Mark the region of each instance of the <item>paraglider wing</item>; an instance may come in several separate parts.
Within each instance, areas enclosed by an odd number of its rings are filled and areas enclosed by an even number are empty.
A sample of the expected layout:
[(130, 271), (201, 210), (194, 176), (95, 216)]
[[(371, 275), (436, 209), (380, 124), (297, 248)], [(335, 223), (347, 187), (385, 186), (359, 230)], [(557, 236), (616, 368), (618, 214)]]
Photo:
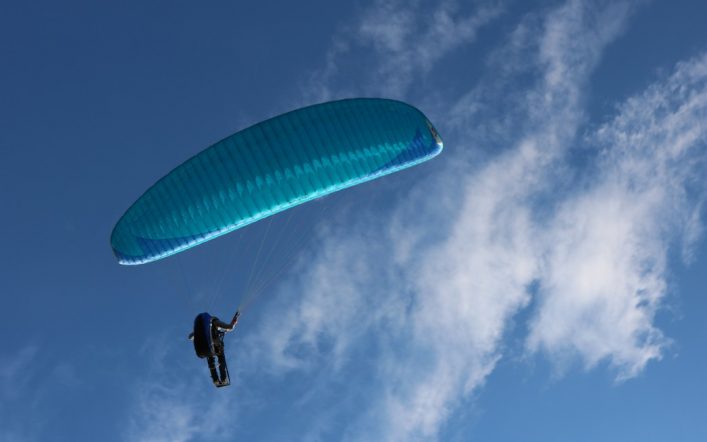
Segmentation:
[(419, 110), (405, 103), (384, 99), (348, 99), (310, 106), (275, 117), (240, 131), (211, 146), (177, 167), (146, 191), (126, 212), (117, 223), (111, 235), (111, 245), (119, 263), (132, 265), (151, 262), (182, 251), (289, 208), (325, 195), (426, 161), (442, 151), (442, 142), (433, 126)]

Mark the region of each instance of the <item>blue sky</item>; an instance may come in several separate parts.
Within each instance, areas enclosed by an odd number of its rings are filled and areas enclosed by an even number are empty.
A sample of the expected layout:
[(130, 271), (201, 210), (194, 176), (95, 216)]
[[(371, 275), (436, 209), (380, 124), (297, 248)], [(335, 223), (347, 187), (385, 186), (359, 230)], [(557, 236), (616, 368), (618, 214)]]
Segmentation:
[[(4, 343), (0, 350), (0, 441), (74, 440), (199, 441), (223, 440), (302, 441), (706, 440), (707, 246), (704, 240), (707, 152), (707, 4), (700, 1), (378, 1), (364, 2), (124, 2), (112, 5), (83, 1), (6, 3), (0, 14), (0, 122), (0, 189), (3, 201), (0, 294)], [(324, 198), (169, 259), (138, 267), (118, 266), (108, 245), (109, 232), (124, 210), (155, 180), (209, 144), (260, 120), (311, 103), (353, 96), (391, 97), (410, 102), (428, 114), (446, 142), (443, 155), (419, 167)], [(186, 337), (194, 316), (205, 309), (226, 319), (244, 299), (245, 288), (272, 281), (244, 314), (236, 332), (226, 338), (232, 387), (215, 390)]]

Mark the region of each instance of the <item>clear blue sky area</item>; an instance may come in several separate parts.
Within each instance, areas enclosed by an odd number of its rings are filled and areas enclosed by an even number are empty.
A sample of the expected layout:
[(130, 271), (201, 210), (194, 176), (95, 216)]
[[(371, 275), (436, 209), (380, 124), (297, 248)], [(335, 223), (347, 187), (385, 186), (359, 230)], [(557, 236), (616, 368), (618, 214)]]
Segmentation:
[[(0, 441), (129, 441), (707, 441), (707, 244), (704, 236), (707, 163), (707, 6), (704, 1), (450, 1), (270, 2), (54, 2), (40, 1), (5, 3), (0, 10), (0, 227), (0, 334)], [(120, 215), (156, 180), (215, 141), (266, 118), (316, 102), (362, 96), (400, 99), (416, 106), (435, 124), (446, 144), (442, 155), (417, 167), (305, 204), (173, 257), (141, 266), (119, 266), (110, 248), (109, 235)], [(234, 332), (225, 337), (232, 386), (216, 390), (187, 337), (195, 315), (206, 310), (226, 320), (259, 289)]]

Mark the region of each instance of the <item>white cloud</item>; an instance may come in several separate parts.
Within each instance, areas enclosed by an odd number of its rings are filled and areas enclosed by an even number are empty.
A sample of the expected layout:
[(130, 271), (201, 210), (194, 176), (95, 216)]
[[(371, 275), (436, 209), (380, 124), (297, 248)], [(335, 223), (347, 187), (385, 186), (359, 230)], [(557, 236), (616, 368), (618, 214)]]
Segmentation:
[[(704, 143), (703, 59), (682, 65), (669, 81), (626, 103), (615, 118), (584, 141), (601, 149), (594, 177), (576, 180), (570, 161), (584, 119), (583, 100), (591, 72), (599, 62), (604, 47), (619, 36), (632, 9), (631, 2), (615, 2), (598, 9), (579, 1), (568, 1), (543, 17), (533, 16), (523, 19), (500, 56), (490, 57), (491, 67), (503, 63), (500, 75), (490, 74), (455, 106), (451, 119), (468, 140), (510, 146), (481, 168), (468, 167), (470, 155), (464, 152), (440, 180), (421, 184), (396, 211), (386, 234), (366, 238), (363, 226), (332, 233), (300, 282), (306, 291), (284, 323), (278, 323), (276, 345), (269, 348), (285, 369), (320, 353), (317, 342), (334, 340), (332, 353), (343, 364), (363, 330), (375, 331), (380, 351), (368, 354), (377, 362), (378, 399), (349, 430), (349, 439), (405, 440), (434, 439), (457, 405), (485, 381), (503, 352), (502, 338), (515, 314), (530, 303), (529, 286), (537, 282), (537, 299), (526, 347), (531, 352), (543, 350), (560, 366), (578, 355), (588, 368), (608, 359), (619, 379), (634, 376), (650, 361), (660, 357), (668, 341), (653, 323), (667, 289), (667, 254), (676, 232), (684, 232), (684, 245), (693, 244), (701, 229), (698, 200), (686, 198), (686, 187), (694, 177), (692, 164), (705, 156), (688, 154)], [(425, 73), (435, 58), (406, 38), (420, 17), (385, 1), (358, 29), (385, 58), (378, 71), (391, 77), (385, 86), (402, 92), (416, 74)], [(420, 60), (396, 79), (389, 68), (414, 53)], [(500, 123), (483, 115), (488, 109), (505, 107), (511, 117)], [(472, 30), (449, 43), (441, 42), (442, 52), (473, 39)], [(534, 76), (534, 84), (525, 90), (512, 88), (519, 75)], [(360, 321), (360, 307), (374, 304), (380, 311)], [(290, 347), (304, 344), (309, 351), (284, 357)], [(392, 269), (382, 270), (379, 263), (395, 263)], [(396, 26), (381, 26), (386, 16)], [(433, 25), (424, 35), (446, 27)], [(444, 11), (433, 23), (446, 22)]]
[(0, 361), (0, 383), (3, 387), (2, 392), (4, 399), (13, 399), (22, 393), (29, 381), (28, 377), (25, 374), (35, 361), (39, 349), (35, 346), (27, 346), (20, 349), (17, 355), (13, 355), (13, 357), (3, 357)]
[[(499, 2), (477, 2), (472, 5), (473, 11), (467, 13), (458, 2), (450, 0), (441, 2), (385, 0), (377, 0), (373, 6), (365, 11), (354, 26), (347, 28), (337, 36), (328, 55), (325, 67), (314, 74), (308, 92), (309, 98), (318, 101), (355, 93), (361, 93), (391, 97), (403, 97), (414, 80), (429, 73), (437, 62), (461, 46), (475, 41), (479, 30), (499, 16), (503, 10)], [(344, 60), (351, 57), (352, 53), (360, 50), (365, 54), (366, 64), (359, 74), (367, 79), (351, 89), (335, 84), (337, 77), (345, 75), (347, 69), (340, 68)]]
[[(173, 442), (184, 442), (194, 440), (207, 440), (228, 439), (238, 425), (238, 408), (232, 401), (232, 396), (228, 395), (212, 386), (205, 361), (195, 361), (187, 356), (190, 352), (170, 344), (165, 336), (152, 337), (147, 348), (142, 350), (150, 364), (145, 371), (145, 377), (132, 385), (134, 401), (130, 409), (124, 436), (124, 440), (150, 442), (168, 441)], [(182, 354), (175, 357), (174, 352), (179, 350)], [(181, 361), (177, 365), (172, 361)]]
[(459, 11), (461, 5), (452, 1), (430, 3), (422, 2), (403, 2), (392, 0), (378, 1), (378, 6), (364, 16), (357, 33), (361, 42), (374, 48), (380, 60), (377, 71), (379, 83), (379, 90), (393, 96), (399, 96), (405, 92), (412, 82), (415, 76), (427, 74), (433, 67), (435, 63), (460, 46), (474, 41), (479, 29), (501, 14), (502, 8), (497, 4), (486, 5), (478, 4), (473, 12), (465, 15)]
[(672, 245), (680, 243), (687, 254), (701, 233), (699, 213), (705, 193), (703, 178), (707, 137), (707, 56), (681, 64), (669, 79), (654, 85), (645, 93), (626, 101), (613, 120), (599, 128), (588, 140), (602, 149), (590, 186), (578, 195), (562, 203), (550, 227), (547, 259), (542, 279), (541, 302), (527, 343), (531, 350), (543, 349), (554, 354), (579, 353), (589, 368), (605, 358), (619, 370), (619, 378), (634, 377), (651, 360), (660, 358), (663, 348), (669, 342), (654, 325), (654, 319), (668, 288), (668, 253)]
[[(39, 434), (45, 423), (37, 412), (38, 406), (39, 393), (28, 388), (32, 382), (37, 379), (37, 365), (39, 348), (33, 345), (27, 345), (14, 354), (0, 358), (0, 439), (4, 441), (16, 442), (37, 440)], [(26, 411), (28, 416), (37, 416), (30, 427), (17, 417), (22, 416)]]
[[(502, 354), (502, 340), (515, 314), (530, 303), (529, 285), (539, 282), (541, 300), (528, 342), (529, 351), (552, 348), (551, 357), (565, 358), (563, 345), (569, 345), (591, 366), (599, 359), (610, 358), (623, 376), (634, 374), (659, 354), (665, 341), (651, 323), (663, 289), (664, 262), (649, 276), (644, 275), (643, 259), (636, 263), (624, 251), (639, 218), (658, 215), (649, 196), (627, 208), (603, 194), (604, 186), (588, 193), (582, 188), (559, 191), (557, 186), (572, 184), (568, 159), (585, 116), (582, 105), (591, 72), (599, 62), (603, 48), (619, 35), (631, 9), (629, 2), (610, 3), (603, 9), (592, 8), (579, 1), (569, 1), (544, 16), (524, 18), (500, 56), (490, 57), (491, 67), (503, 62), (503, 68), (488, 75), (453, 108), (452, 118), (458, 137), (471, 143), (492, 143), (503, 150), (482, 167), (469, 165), (473, 155), (456, 146), (457, 160), (434, 182), (423, 182), (396, 211), (385, 234), (364, 236), (365, 227), (351, 226), (333, 233), (323, 244), (319, 255), (308, 263), (309, 272), (302, 278), (294, 313), (276, 327), (264, 327), (264, 335), (275, 334), (277, 344), (268, 348), (284, 370), (321, 353), (316, 342), (335, 341), (337, 359), (356, 351), (356, 330), (374, 331), (377, 350), (367, 355), (377, 362), (377, 399), (350, 429), (349, 439), (405, 440), (434, 439), (460, 402), (483, 383)], [(379, 53), (387, 51), (393, 61), (417, 49), (406, 46), (405, 35), (417, 17), (391, 10), (393, 3), (383, 3), (385, 7), (367, 17), (394, 17), (392, 30), (372, 20), (362, 26), (367, 37), (376, 40)], [(552, 317), (563, 314), (585, 328), (581, 334), (568, 327), (556, 342), (551, 340)], [(664, 243), (641, 246), (647, 255), (665, 259)], [(381, 310), (371, 318), (357, 321), (361, 305), (372, 305)], [(489, 109), (508, 109), (510, 117), (500, 122), (485, 115)], [(623, 247), (601, 247), (602, 234), (614, 234)], [(621, 293), (614, 304), (604, 305), (607, 286)], [(592, 277), (608, 266), (613, 270), (597, 288)], [(414, 76), (405, 71), (391, 82), (406, 86)], [(614, 207), (614, 212), (592, 212), (591, 202)], [(656, 298), (634, 292), (648, 285), (661, 294)], [(514, 84), (521, 76), (533, 78), (529, 88), (519, 89)], [(287, 354), (289, 347), (306, 344), (305, 353)], [(581, 224), (572, 208), (586, 204)], [(424, 73), (429, 63), (421, 62), (413, 71)], [(588, 244), (586, 249), (574, 248), (573, 240)], [(617, 321), (623, 324), (620, 329), (606, 329)], [(598, 226), (588, 232), (584, 226)]]

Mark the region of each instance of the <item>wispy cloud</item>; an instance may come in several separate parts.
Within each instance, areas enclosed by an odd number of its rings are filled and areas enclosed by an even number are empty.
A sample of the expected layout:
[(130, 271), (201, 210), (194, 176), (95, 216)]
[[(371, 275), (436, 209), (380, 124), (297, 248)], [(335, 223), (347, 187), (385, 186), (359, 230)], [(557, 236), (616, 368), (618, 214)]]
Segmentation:
[[(476, 2), (472, 10), (468, 11), (458, 2), (451, 0), (441, 2), (385, 0), (377, 0), (374, 5), (365, 11), (356, 23), (346, 28), (336, 36), (324, 67), (314, 73), (306, 91), (307, 98), (318, 102), (338, 96), (360, 93), (393, 97), (403, 97), (413, 81), (428, 74), (437, 62), (461, 46), (473, 42), (481, 28), (489, 24), (503, 12), (502, 2)], [(360, 81), (353, 87), (347, 86), (337, 80), (354, 70)], [(354, 57), (359, 65), (348, 65), (345, 61)], [(360, 65), (361, 58), (366, 61), (365, 65)]]
[(615, 118), (590, 135), (588, 142), (602, 151), (584, 190), (561, 204), (547, 234), (551, 237), (542, 278), (541, 302), (531, 328), (528, 345), (531, 350), (543, 349), (555, 355), (577, 351), (589, 368), (605, 358), (619, 370), (619, 378), (633, 377), (651, 360), (659, 358), (668, 341), (654, 325), (654, 319), (668, 288), (668, 255), (671, 245), (681, 245), (687, 259), (701, 229), (699, 215), (705, 193), (703, 179), (707, 138), (707, 57), (703, 56), (677, 66), (674, 75), (623, 104)]
[[(527, 15), (489, 63), (495, 69), (451, 108), (452, 138), (469, 144), (449, 149), (447, 155), (456, 155), (443, 176), (425, 181), (384, 221), (376, 214), (376, 233), (371, 233), (372, 219), (325, 234), (320, 250), (296, 284), (297, 296), (281, 295), (289, 311), (274, 324), (264, 323), (255, 357), (265, 358), (281, 370), (310, 367), (305, 361), (325, 354), (343, 368), (362, 346), (370, 347), (365, 356), (376, 365), (370, 401), (346, 434), (349, 439), (406, 440), (433, 439), (461, 401), (482, 384), (503, 355), (503, 338), (513, 319), (536, 295), (526, 348), (531, 353), (542, 351), (561, 367), (578, 357), (588, 369), (605, 360), (614, 367), (618, 380), (637, 375), (651, 361), (660, 357), (668, 341), (653, 323), (667, 290), (667, 256), (677, 237), (689, 248), (701, 233), (700, 208), (704, 188), (694, 194), (697, 165), (704, 164), (705, 62), (703, 57), (680, 65), (673, 76), (623, 104), (610, 122), (581, 138), (587, 117), (583, 107), (591, 73), (601, 59), (604, 48), (620, 35), (635, 5), (631, 2), (586, 3), (570, 0), (544, 15)], [(357, 30), (393, 63), (417, 50), (405, 36), (419, 17), (386, 1)], [(391, 91), (401, 92), (429, 67), (431, 58), (425, 58), (385, 84)], [(498, 150), (481, 166), (471, 164), (478, 145)], [(588, 152), (589, 167), (576, 170), (572, 157), (579, 145)], [(391, 28), (378, 26), (377, 15), (390, 17)], [(394, 77), (394, 70), (384, 61), (378, 71)], [(362, 317), (364, 306), (375, 306), (375, 311)], [(468, 44), (473, 33), (454, 41)], [(505, 119), (494, 118), (508, 109)]]
[(0, 354), (0, 440), (13, 442), (45, 440), (56, 424), (57, 409), (69, 407), (70, 401), (56, 400), (65, 396), (71, 397), (71, 393), (83, 386), (83, 381), (77, 372), (75, 363), (61, 355), (62, 359), (56, 359), (56, 353), (46, 347), (30, 341), (19, 340), (19, 348), (12, 348), (9, 353)]
[(0, 439), (11, 442), (15, 442), (36, 440), (43, 424), (42, 419), (36, 419), (33, 425), (28, 425), (17, 417), (22, 416), (26, 411), (28, 415), (39, 415), (36, 411), (38, 394), (27, 387), (36, 379), (36, 368), (39, 348), (31, 344), (19, 350), (16, 354), (0, 357)]
[[(211, 386), (205, 362), (197, 364), (185, 354), (175, 355), (174, 352), (185, 353), (184, 349), (189, 350), (188, 345), (177, 347), (170, 343), (165, 336), (152, 337), (149, 346), (143, 351), (150, 366), (145, 370), (145, 377), (132, 386), (134, 390), (134, 402), (131, 407), (124, 436), (125, 440), (150, 442), (169, 441), (211, 440), (226, 439), (238, 425), (237, 417), (238, 409), (230, 403), (231, 397), (221, 393)], [(162, 349), (155, 353), (152, 349)]]

